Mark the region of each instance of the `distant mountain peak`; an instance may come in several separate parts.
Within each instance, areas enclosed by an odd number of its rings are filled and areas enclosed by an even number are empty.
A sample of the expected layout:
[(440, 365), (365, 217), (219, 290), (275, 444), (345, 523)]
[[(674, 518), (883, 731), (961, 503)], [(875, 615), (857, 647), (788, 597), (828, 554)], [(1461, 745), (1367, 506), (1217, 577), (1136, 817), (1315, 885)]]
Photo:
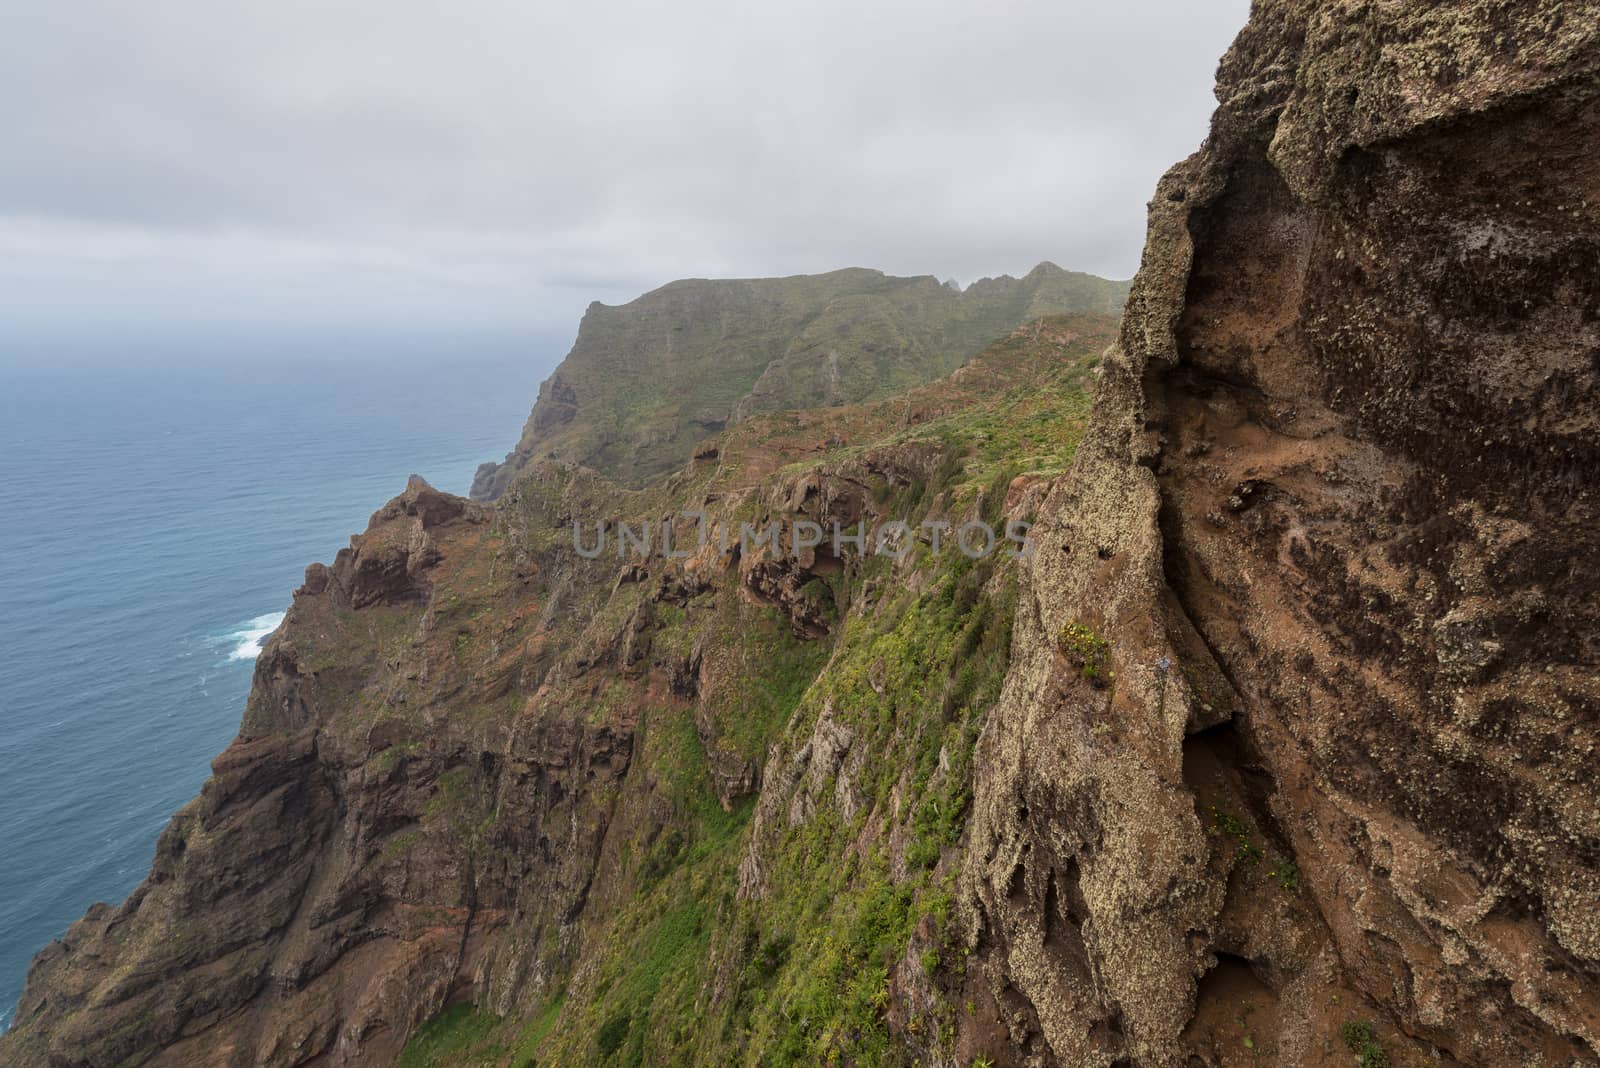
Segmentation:
[(984, 278), (966, 287), (930, 276), (896, 277), (872, 268), (849, 267), (820, 274), (759, 279), (682, 279), (665, 284), (623, 305), (590, 304), (571, 352), (545, 384), (515, 449), (499, 464), (483, 464), (474, 483), (473, 496), (491, 500), (531, 460), (554, 459), (577, 463), (630, 485), (641, 485), (687, 461), (698, 441), (754, 413), (874, 400), (939, 378), (1023, 322), (1047, 315), (1086, 312), (1117, 314), (1126, 298), (1129, 284), (1065, 270), (1046, 260), (1021, 277)]

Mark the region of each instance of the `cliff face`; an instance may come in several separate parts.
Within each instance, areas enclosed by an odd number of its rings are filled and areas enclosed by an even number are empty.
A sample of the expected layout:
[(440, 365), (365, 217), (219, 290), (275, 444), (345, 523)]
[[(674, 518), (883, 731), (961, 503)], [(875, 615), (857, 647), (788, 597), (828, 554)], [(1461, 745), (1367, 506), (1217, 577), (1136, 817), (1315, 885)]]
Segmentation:
[(769, 280), (679, 280), (619, 307), (591, 304), (570, 354), (544, 384), (518, 444), (502, 463), (482, 465), (471, 489), (474, 499), (494, 499), (532, 460), (576, 462), (634, 487), (688, 462), (698, 442), (758, 412), (840, 405), (885, 397), (947, 375), (993, 340), (1029, 320), (1072, 312), (1119, 313), (1129, 285), (1042, 264), (1021, 278), (984, 279), (961, 291), (927, 276), (901, 279), (863, 268)]
[[(538, 453), (588, 442), (582, 389), (551, 379), (492, 507), (409, 486), (330, 567), (315, 566), (261, 660), (240, 736), (162, 838), (149, 880), (120, 908), (97, 907), (37, 959), (0, 1061), (26, 1065), (408, 1063), (1191, 1065), (1424, 1063), (1574, 1065), (1600, 1061), (1600, 807), (1594, 784), (1600, 717), (1600, 557), (1594, 475), (1600, 468), (1600, 12), (1579, 4), (1334, 5), (1262, 2), (1222, 65), (1211, 138), (1158, 186), (1144, 259), (1124, 316), (1053, 317), (1015, 330), (945, 379), (875, 403), (780, 412), (752, 402), (723, 430), (670, 438), (683, 461), (657, 477), (623, 459), (630, 487)], [(731, 524), (1035, 521), (1031, 557), (969, 560), (917, 537), (899, 559), (854, 549), (696, 546), (687, 508)], [(616, 552), (616, 528), (666, 520), (688, 556)], [(605, 518), (614, 537), (595, 559), (573, 551), (572, 523)], [(774, 360), (722, 400), (732, 413)]]
[[(1592, 1063), (1600, 1048), (1600, 814), (1595, 798), (1600, 537), (1596, 537), (1600, 360), (1600, 12), (1577, 4), (1346, 5), (1262, 3), (1220, 68), (1219, 107), (1206, 148), (1164, 177), (1152, 202), (1148, 247), (1075, 469), (1049, 496), (1005, 692), (986, 725), (964, 881), (975, 941), (998, 991), (1015, 1005), (1011, 1038), (1072, 1064), (1242, 1061), (1241, 1042), (1289, 1063), (1340, 1063), (1342, 1037), (1474, 1064)], [(1109, 695), (1086, 686), (1057, 636), (1077, 622), (1106, 640), (1117, 683)]]
[[(874, 531), (887, 520), (1021, 520), (1070, 459), (1083, 425), (1092, 360), (1115, 336), (1112, 316), (1075, 316), (1029, 323), (945, 380), (877, 404), (755, 415), (710, 441), (674, 476), (634, 491), (567, 464), (533, 464), (491, 508), (411, 484), (330, 567), (312, 565), (280, 631), (265, 646), (241, 731), (198, 798), (171, 822), (148, 880), (119, 908), (97, 907), (35, 961), (13, 1030), (0, 1041), (6, 1064), (266, 1065), (383, 1063), (445, 1047), (449, 1063), (575, 1063), (606, 1052), (659, 1060), (810, 1062), (816, 1048), (891, 1050), (880, 1000), (893, 972), (924, 975), (907, 946), (924, 917), (951, 914), (950, 879), (973, 774), (971, 746), (1006, 669), (1016, 561), (999, 551), (979, 562), (912, 540), (901, 560), (825, 544), (800, 550), (739, 542), (738, 525), (806, 520)], [(638, 533), (667, 516), (686, 558), (619, 548), (618, 524)], [(691, 507), (727, 526), (733, 545), (696, 544)], [(848, 1001), (831, 993), (842, 973), (864, 969), (861, 989)], [(594, 545), (596, 519), (608, 522), (607, 550), (589, 559), (574, 544)], [(813, 1005), (802, 1028), (789, 1018), (790, 998)]]

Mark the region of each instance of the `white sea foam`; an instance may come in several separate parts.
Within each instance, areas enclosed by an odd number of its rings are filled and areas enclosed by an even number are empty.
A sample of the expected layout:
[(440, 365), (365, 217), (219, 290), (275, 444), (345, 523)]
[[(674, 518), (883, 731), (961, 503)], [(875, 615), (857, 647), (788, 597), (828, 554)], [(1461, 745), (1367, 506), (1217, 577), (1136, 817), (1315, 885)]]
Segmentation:
[(257, 658), (262, 650), (262, 643), (283, 621), (285, 613), (278, 612), (259, 616), (240, 625), (225, 636), (225, 640), (235, 645), (229, 655), (229, 660), (248, 660)]

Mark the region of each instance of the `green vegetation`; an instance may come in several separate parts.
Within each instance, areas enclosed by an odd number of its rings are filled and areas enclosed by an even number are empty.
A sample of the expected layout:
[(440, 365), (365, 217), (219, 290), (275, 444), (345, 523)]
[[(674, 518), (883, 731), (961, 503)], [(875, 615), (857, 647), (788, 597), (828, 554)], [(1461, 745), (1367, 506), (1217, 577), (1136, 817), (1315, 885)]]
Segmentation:
[[(901, 1041), (890, 1033), (891, 974), (936, 985), (960, 981), (967, 955), (953, 922), (951, 855), (967, 829), (977, 739), (1007, 673), (1016, 593), (1014, 566), (1004, 552), (979, 561), (914, 542), (905, 561), (860, 557), (802, 587), (830, 624), (824, 638), (798, 638), (784, 609), (759, 601), (726, 579), (662, 598), (656, 575), (616, 582), (616, 560), (598, 561), (541, 621), (544, 639), (585, 650), (599, 669), (547, 679), (541, 702), (593, 727), (631, 725), (631, 765), (616, 794), (596, 798), (611, 811), (611, 831), (595, 891), (605, 897), (604, 923), (583, 927), (582, 969), (550, 965), (558, 990), (501, 1022), (455, 1014), (428, 1030), (429, 1050), (448, 1042), (458, 1063), (869, 1065), (892, 1060)], [(909, 520), (974, 513), (997, 525), (1015, 477), (1065, 465), (1082, 428), (1089, 347), (1071, 340), (1105, 325), (1073, 321), (1007, 337), (959, 377), (916, 396), (937, 417), (907, 426), (901, 402), (831, 411), (827, 429), (924, 449), (930, 480), (875, 484), (868, 490), (887, 513)], [(534, 468), (506, 497), (506, 550), (570, 568), (561, 516), (604, 499), (604, 484), (559, 468)], [(626, 495), (630, 515), (667, 514), (711, 492), (713, 474), (730, 502), (721, 519), (763, 522), (771, 498), (740, 491), (736, 448), (721, 460)], [(818, 468), (809, 413), (760, 414), (728, 433), (768, 470), (787, 433), (808, 459), (778, 469), (782, 485)], [(819, 782), (803, 763), (775, 818), (756, 819), (749, 778), (779, 776), (815, 736), (841, 748)], [(423, 829), (482, 826), (484, 804), (469, 768), (441, 775)], [(500, 639), (494, 623), (470, 618), (471, 604), (447, 605), (439, 621), (458, 661), (491, 658)], [(1110, 685), (1110, 647), (1085, 627), (1070, 644), (1088, 680)], [(908, 1019), (907, 1028), (953, 1057), (957, 1007)], [(839, 445), (825, 463), (868, 448)]]
[(1259, 854), (1259, 850), (1250, 842), (1248, 825), (1229, 812), (1213, 807), (1214, 827), (1227, 837), (1235, 839), (1242, 855)]
[[(1248, 867), (1259, 863), (1266, 855), (1263, 849), (1254, 842), (1250, 825), (1229, 811), (1213, 806), (1213, 831), (1234, 842), (1236, 848), (1235, 857), (1236, 863)], [(1282, 890), (1291, 893), (1298, 893), (1301, 883), (1301, 874), (1297, 864), (1290, 858), (1280, 857), (1274, 866), (1266, 871), (1266, 877), (1276, 882)]]
[(1115, 680), (1115, 673), (1109, 669), (1110, 644), (1083, 623), (1072, 621), (1063, 626), (1057, 637), (1058, 649), (1078, 670), (1084, 680), (1097, 687), (1105, 687)]
[(1386, 1052), (1377, 1040), (1374, 1026), (1369, 1021), (1348, 1021), (1341, 1026), (1341, 1037), (1349, 1051), (1355, 1056), (1358, 1068), (1389, 1068), (1390, 1060)]
[(1236, 1022), (1240, 1031), (1240, 1040), (1243, 1047), (1260, 1059), (1263, 1052), (1255, 1037), (1249, 1021), (1255, 1012), (1255, 1005), (1247, 1000), (1241, 1006)]
[(711, 622), (710, 636), (733, 650), (724, 661), (728, 669), (717, 681), (717, 689), (704, 695), (707, 707), (723, 713), (726, 727), (719, 741), (747, 760), (762, 760), (771, 741), (786, 724), (803, 696), (826, 662), (830, 650), (826, 643), (797, 639), (784, 616), (766, 607), (741, 604), (736, 611)]
[[(530, 456), (557, 455), (636, 487), (675, 470), (690, 459), (701, 440), (737, 419), (759, 412), (818, 407), (882, 398), (948, 375), (994, 339), (1039, 316), (1087, 311), (1114, 317), (1121, 310), (1129, 285), (1041, 264), (1023, 278), (985, 280), (961, 292), (929, 278), (896, 278), (862, 268), (777, 279), (674, 282), (617, 308), (594, 304), (584, 318), (575, 346), (547, 383), (509, 466), (474, 486), (479, 495), (500, 493)], [(676, 388), (664, 392), (657, 383), (670, 379)], [(661, 344), (663, 331), (670, 331), (671, 344)]]
[[(996, 697), (1006, 667), (1013, 591), (1010, 578), (964, 561), (924, 594), (901, 591), (871, 619), (852, 620), (820, 689), (808, 694), (808, 705), (831, 700), (835, 721), (851, 728), (878, 757), (862, 770), (857, 786), (868, 805), (886, 806), (896, 784), (904, 784), (912, 831), (903, 858), (908, 878), (895, 882), (891, 860), (878, 846), (863, 854), (850, 852), (867, 813), (848, 819), (831, 807), (822, 809), (798, 832), (771, 843), (770, 898), (752, 915), (757, 945), (776, 938), (789, 948), (781, 968), (745, 969), (729, 1033), (750, 1032), (751, 1047), (764, 1049), (766, 1064), (810, 1064), (825, 1061), (877, 1063), (890, 1046), (884, 1018), (889, 971), (906, 953), (912, 930), (924, 915), (943, 928), (950, 914), (949, 892), (938, 864), (943, 849), (959, 840), (970, 800), (972, 751), (983, 715)], [(929, 948), (916, 961), (926, 974), (961, 965), (960, 951)]]
[[(621, 1065), (668, 1063), (681, 1056), (701, 1062), (783, 1065), (881, 1061), (892, 1047), (886, 1020), (890, 971), (907, 955), (912, 932), (926, 915), (943, 931), (951, 913), (948, 878), (938, 867), (941, 850), (959, 840), (970, 799), (972, 746), (1006, 670), (1014, 589), (1010, 574), (962, 558), (920, 595), (902, 587), (871, 616), (846, 620), (827, 673), (816, 676), (817, 657), (779, 640), (790, 667), (778, 671), (773, 712), (796, 702), (789, 737), (803, 738), (828, 702), (836, 721), (859, 733), (876, 756), (862, 770), (858, 787), (866, 805), (885, 804), (896, 781), (904, 784), (910, 831), (901, 880), (881, 840), (863, 852), (852, 852), (868, 812), (846, 815), (826, 802), (803, 824), (759, 843), (768, 894), (757, 900), (736, 897), (739, 860), (748, 846), (749, 804), (724, 812), (714, 799), (698, 734), (690, 712), (653, 712), (640, 756), (679, 817), (636, 855), (637, 890), (612, 925), (595, 977), (540, 1046), (540, 1054), (561, 1062), (589, 1057)], [(913, 964), (929, 976), (963, 965), (959, 948), (924, 948)], [(728, 991), (711, 1022), (697, 1019), (711, 968), (721, 969)], [(755, 646), (775, 638), (757, 626), (742, 633)]]
[(713, 937), (729, 907), (742, 837), (752, 811), (749, 800), (726, 812), (717, 802), (691, 711), (687, 709), (653, 709), (637, 757), (673, 809), (668, 823), (633, 851), (631, 892), (606, 927), (595, 931), (597, 969), (580, 988), (568, 988), (508, 1041), (518, 1056), (542, 1063), (585, 1063), (599, 1058), (602, 1063), (625, 1065), (668, 1063), (686, 1057), (696, 1036), (695, 1000), (705, 981)]
[(1230, 812), (1213, 807), (1214, 828), (1224, 836), (1235, 842), (1237, 862), (1246, 866), (1253, 865), (1261, 860), (1264, 851), (1251, 840), (1249, 826)]
[(544, 1005), (523, 1027), (515, 1037), (514, 1046), (509, 1062), (512, 1068), (534, 1068), (537, 1062), (536, 1053), (557, 1024), (565, 1005), (565, 991)]
[(1276, 881), (1282, 889), (1291, 893), (1298, 892), (1300, 885), (1300, 872), (1297, 865), (1294, 861), (1285, 858), (1280, 860), (1278, 864), (1268, 872), (1268, 876)]
[(476, 1011), (470, 1004), (459, 1004), (446, 1009), (423, 1025), (407, 1044), (398, 1062), (398, 1068), (440, 1068), (464, 1063), (463, 1058), (487, 1038), (499, 1021), (494, 1016)]

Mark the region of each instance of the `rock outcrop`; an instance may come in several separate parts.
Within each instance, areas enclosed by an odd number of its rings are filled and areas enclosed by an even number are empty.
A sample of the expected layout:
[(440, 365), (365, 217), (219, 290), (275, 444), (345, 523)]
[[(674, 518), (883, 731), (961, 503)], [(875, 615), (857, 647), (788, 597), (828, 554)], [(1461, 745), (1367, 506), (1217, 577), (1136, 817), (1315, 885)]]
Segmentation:
[[(1074, 1065), (1232, 1063), (1250, 1049), (1295, 1064), (1341, 1063), (1349, 1042), (1468, 1064), (1591, 1064), (1600, 1053), (1600, 808), (1594, 792), (1600, 724), (1600, 146), (1600, 13), (1588, 5), (1262, 3), (1220, 67), (1218, 111), (1206, 146), (1160, 182), (1144, 258), (1076, 467), (1047, 498), (1006, 690), (985, 728), (965, 878), (974, 939), (1001, 1000), (1017, 1003), (1011, 1039)], [(1114, 688), (1091, 686), (1062, 629), (1076, 624), (1104, 641)]]

